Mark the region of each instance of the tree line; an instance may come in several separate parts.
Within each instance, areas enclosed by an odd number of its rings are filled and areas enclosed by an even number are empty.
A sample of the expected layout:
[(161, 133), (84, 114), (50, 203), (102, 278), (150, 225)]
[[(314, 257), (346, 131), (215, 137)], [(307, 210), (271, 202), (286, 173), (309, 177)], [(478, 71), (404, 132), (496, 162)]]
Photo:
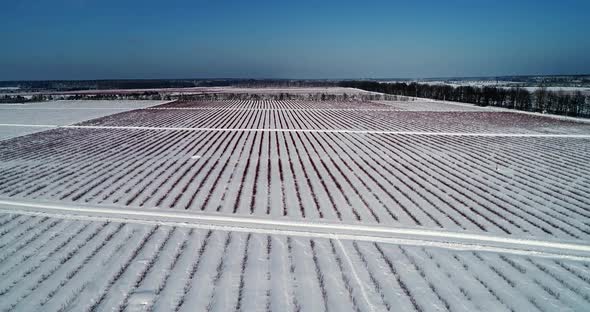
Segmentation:
[(247, 92), (225, 93), (214, 93), (210, 92), (173, 94), (165, 92), (147, 91), (142, 92), (108, 93), (85, 94), (87, 93), (59, 95), (45, 95), (37, 94), (30, 97), (26, 97), (19, 95), (0, 95), (0, 104), (13, 103), (20, 103), (39, 102), (59, 100), (163, 100), (167, 101), (174, 100), (186, 101), (207, 100), (295, 100), (318, 101), (371, 101), (384, 100), (407, 101), (407, 97), (386, 94), (370, 93), (341, 93), (337, 94), (327, 93), (292, 93), (288, 92), (274, 93), (253, 93)]
[(373, 81), (342, 81), (339, 86), (356, 88), (368, 91), (422, 98), (469, 103), (481, 106), (493, 106), (528, 111), (578, 117), (590, 118), (590, 99), (579, 91), (575, 92), (549, 91), (543, 86), (532, 92), (520, 87), (502, 88), (485, 86), (481, 87), (467, 86), (433, 85), (427, 84), (396, 82), (398, 83), (384, 83)]
[(42, 102), (48, 99), (44, 96), (39, 94), (37, 94), (30, 97), (25, 97), (21, 95), (0, 95), (0, 104), (21, 103)]

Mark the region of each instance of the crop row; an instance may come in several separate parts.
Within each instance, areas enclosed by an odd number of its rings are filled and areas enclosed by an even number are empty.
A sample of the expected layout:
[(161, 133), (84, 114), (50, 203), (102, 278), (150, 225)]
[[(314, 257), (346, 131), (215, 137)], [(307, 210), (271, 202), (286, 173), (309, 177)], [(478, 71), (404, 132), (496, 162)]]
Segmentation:
[(543, 235), (580, 239), (590, 237), (590, 197), (586, 190), (590, 188), (590, 165), (586, 160), (590, 151), (586, 139), (546, 138), (481, 137), (257, 131), (192, 131), (75, 129), (60, 129), (12, 140), (10, 144), (0, 145), (0, 195), (4, 197), (115, 205), (185, 209), (233, 214), (358, 222), (489, 232), (507, 234)]
[(386, 110), (409, 111), (482, 111), (486, 109), (472, 105), (428, 101), (422, 100), (400, 101), (317, 101), (289, 100), (247, 101), (243, 100), (229, 101), (206, 101), (177, 101), (152, 107), (158, 109), (205, 109), (209, 108), (224, 109), (261, 109), (278, 110), (282, 109), (291, 110), (337, 109), (354, 110)]
[(512, 311), (582, 310), (590, 304), (590, 268), (586, 262), (581, 262), (481, 252), (459, 251), (378, 243), (200, 230), (179, 227), (157, 226), (65, 220), (2, 213), (0, 217), (0, 242), (4, 245), (0, 262), (0, 310), (55, 311), (120, 311), (124, 310), (155, 311), (273, 311), (277, 310), (364, 311), (400, 310), (411, 311), (470, 311), (479, 310)]

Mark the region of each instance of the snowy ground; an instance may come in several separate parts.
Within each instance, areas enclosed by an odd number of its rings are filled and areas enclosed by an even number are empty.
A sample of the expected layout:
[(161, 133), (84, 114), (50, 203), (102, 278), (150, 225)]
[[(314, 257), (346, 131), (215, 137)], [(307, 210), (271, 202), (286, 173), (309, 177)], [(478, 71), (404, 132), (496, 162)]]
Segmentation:
[(0, 105), (0, 140), (46, 130), (52, 127), (43, 127), (43, 125), (50, 126), (59, 126), (66, 125), (130, 110), (147, 107), (163, 103), (162, 101), (57, 101), (52, 102)]
[(187, 226), (149, 225), (100, 221), (84, 221), (4, 213), (0, 218), (0, 230), (7, 234), (0, 238), (1, 254), (0, 265), (0, 310), (31, 311), (96, 311), (124, 310), (129, 311), (260, 311), (264, 310), (281, 311), (292, 310), (313, 311), (537, 311), (584, 311), (589, 305), (589, 262), (506, 252), (493, 252), (350, 240), (338, 238), (313, 238), (294, 235), (276, 235), (195, 228)]
[[(38, 311), (171, 311), (283, 310), (322, 311), (476, 311), (585, 311), (590, 304), (590, 169), (590, 125), (539, 116), (428, 101), (343, 103), (290, 101), (225, 101), (155, 104), (33, 134), (0, 141), (0, 310)], [(120, 108), (114, 103), (104, 103), (103, 110)], [(72, 110), (59, 104), (53, 109)]]
[(11, 123), (9, 124), (0, 125), (0, 140), (16, 137), (33, 133), (51, 129), (53, 125), (47, 127), (39, 126), (17, 125)]

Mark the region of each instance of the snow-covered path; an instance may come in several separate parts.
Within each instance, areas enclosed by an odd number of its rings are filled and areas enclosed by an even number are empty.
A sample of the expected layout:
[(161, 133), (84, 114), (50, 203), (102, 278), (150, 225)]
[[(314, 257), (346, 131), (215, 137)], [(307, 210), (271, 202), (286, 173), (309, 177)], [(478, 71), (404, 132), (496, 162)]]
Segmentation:
[(508, 236), (488, 235), (464, 232), (388, 227), (361, 224), (317, 222), (304, 222), (285, 219), (250, 217), (242, 217), (172, 210), (142, 208), (100, 207), (84, 205), (69, 205), (58, 203), (4, 200), (0, 199), (0, 212), (79, 220), (107, 222), (115, 222), (190, 227), (214, 230), (225, 230), (239, 232), (293, 236), (329, 238), (420, 246), (425, 246), (461, 250), (500, 252), (532, 256), (538, 256), (561, 259), (581, 260), (590, 262), (590, 245), (583, 241), (550, 241), (513, 238)]
[(58, 126), (60, 125), (26, 124), (0, 124), (0, 127), (51, 128), (80, 129), (110, 129), (115, 130), (119, 129), (126, 130), (157, 130), (180, 131), (212, 131), (235, 132), (297, 132), (328, 133), (372, 134), (410, 135), (437, 136), (469, 136), (492, 137), (520, 137), (543, 138), (590, 138), (590, 134), (543, 134), (521, 133), (477, 133), (455, 132), (432, 132), (410, 131), (390, 131), (368, 130), (354, 130), (314, 129), (267, 129), (245, 128), (199, 128), (177, 127), (153, 127), (131, 126), (94, 126), (72, 125)]

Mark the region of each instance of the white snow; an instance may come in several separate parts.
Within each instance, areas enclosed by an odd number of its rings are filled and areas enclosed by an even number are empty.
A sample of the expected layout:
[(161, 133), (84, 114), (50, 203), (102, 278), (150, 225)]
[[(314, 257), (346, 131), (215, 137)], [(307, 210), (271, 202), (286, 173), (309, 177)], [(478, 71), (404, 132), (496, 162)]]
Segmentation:
[[(0, 307), (4, 310), (51, 310), (63, 308), (74, 311), (91, 309), (99, 311), (122, 309), (136, 311), (202, 310), (209, 307), (213, 310), (260, 309), (282, 310), (289, 305), (307, 310), (322, 307), (339, 311), (370, 311), (391, 309), (412, 311), (416, 307), (424, 311), (450, 310), (454, 311), (491, 310), (530, 310), (540, 306), (569, 311), (583, 311), (587, 305), (588, 259), (572, 260), (480, 250), (459, 250), (382, 242), (357, 241), (338, 237), (327, 238), (292, 235), (288, 236), (200, 229), (188, 229), (181, 227), (113, 222), (109, 223), (65, 220), (35, 216), (0, 214), (1, 230), (18, 222), (46, 225), (37, 229), (39, 235), (30, 235), (30, 246), (36, 245), (47, 254), (37, 259), (28, 249), (16, 249), (10, 257), (31, 259), (15, 265), (0, 262), (0, 271), (6, 277), (0, 281)], [(15, 244), (17, 238), (5, 242)], [(47, 235), (54, 235), (48, 242)]]

